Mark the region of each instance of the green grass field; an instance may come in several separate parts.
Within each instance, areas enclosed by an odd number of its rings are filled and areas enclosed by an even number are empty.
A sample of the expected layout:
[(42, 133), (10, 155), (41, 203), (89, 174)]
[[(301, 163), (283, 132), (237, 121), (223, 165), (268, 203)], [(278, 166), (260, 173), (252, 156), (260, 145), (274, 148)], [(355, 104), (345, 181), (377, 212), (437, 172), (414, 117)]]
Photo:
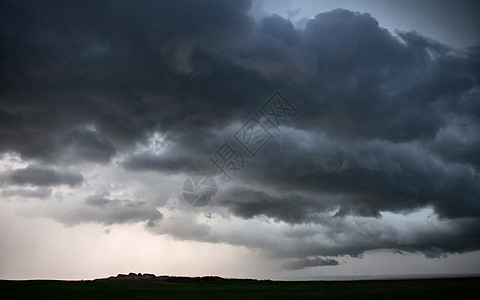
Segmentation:
[(13, 281), (1, 280), (0, 287), (3, 295), (1, 299), (401, 299), (405, 300), (416, 299), (480, 299), (480, 277), (476, 278), (400, 280), (331, 281), (264, 281), (242, 280), (225, 280), (214, 282), (167, 282), (145, 281), (112, 281), (106, 280), (84, 281), (63, 281), (45, 280)]

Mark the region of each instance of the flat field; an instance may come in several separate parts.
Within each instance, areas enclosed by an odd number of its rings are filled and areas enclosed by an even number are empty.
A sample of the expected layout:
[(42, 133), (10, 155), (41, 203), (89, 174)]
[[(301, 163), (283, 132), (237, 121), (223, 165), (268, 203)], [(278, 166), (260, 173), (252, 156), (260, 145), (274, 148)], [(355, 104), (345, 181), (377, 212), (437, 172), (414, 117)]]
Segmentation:
[(231, 279), (210, 279), (194, 278), (190, 279), (186, 277), (168, 280), (114, 280), (104, 279), (88, 281), (27, 280), (23, 281), (0, 280), (0, 289), (2, 293), (2, 299), (210, 299), (348, 299), (400, 299), (404, 300), (419, 299), (480, 299), (480, 277), (466, 278), (437, 279), (395, 280), (325, 281), (266, 281)]

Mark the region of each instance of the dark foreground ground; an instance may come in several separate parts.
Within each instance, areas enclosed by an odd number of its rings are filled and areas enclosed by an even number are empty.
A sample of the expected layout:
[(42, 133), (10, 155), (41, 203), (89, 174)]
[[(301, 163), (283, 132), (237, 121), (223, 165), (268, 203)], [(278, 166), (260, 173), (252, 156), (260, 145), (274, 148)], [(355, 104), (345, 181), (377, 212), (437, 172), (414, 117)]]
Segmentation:
[(267, 281), (224, 279), (217, 277), (206, 277), (200, 278), (140, 276), (135, 275), (88, 281), (62, 281), (46, 280), (12, 281), (0, 280), (1, 299), (174, 299), (323, 299), (400, 299), (404, 300), (419, 299), (480, 299), (480, 277), (472, 278), (440, 279), (394, 280), (336, 281)]

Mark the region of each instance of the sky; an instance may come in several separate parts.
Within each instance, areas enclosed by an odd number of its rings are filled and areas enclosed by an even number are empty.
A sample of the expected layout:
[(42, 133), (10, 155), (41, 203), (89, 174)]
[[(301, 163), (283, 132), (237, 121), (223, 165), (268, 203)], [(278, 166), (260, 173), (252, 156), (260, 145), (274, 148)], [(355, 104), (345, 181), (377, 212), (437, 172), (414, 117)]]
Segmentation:
[(479, 273), (480, 257), (480, 6), (474, 1), (186, 1), (0, 1), (0, 77), (0, 279), (90, 279), (131, 272), (178, 276), (217, 276), (284, 280), (465, 274)]

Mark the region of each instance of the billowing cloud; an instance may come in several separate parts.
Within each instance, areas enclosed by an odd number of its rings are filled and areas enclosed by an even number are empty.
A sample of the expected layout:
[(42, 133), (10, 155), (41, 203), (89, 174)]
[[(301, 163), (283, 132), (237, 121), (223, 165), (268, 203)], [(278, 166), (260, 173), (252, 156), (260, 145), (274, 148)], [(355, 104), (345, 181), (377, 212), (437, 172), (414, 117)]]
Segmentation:
[[(240, 245), (261, 250), (290, 261), (283, 266), (288, 270), (338, 264), (337, 255), (361, 256), (366, 250), (385, 249), (420, 252), (430, 257), (480, 250), (480, 155), (480, 46), (457, 50), (415, 32), (390, 32), (379, 25), (374, 16), (340, 9), (317, 14), (300, 28), (276, 14), (256, 21), (249, 15), (250, 1), (184, 1), (116, 1), (40, 4), (5, 0), (1, 5), (2, 27), (0, 121), (0, 151), (17, 153), (22, 161), (33, 162), (27, 167), (3, 171), (3, 196), (48, 198), (51, 191), (18, 189), (12, 185), (82, 189), (95, 188), (69, 207), (59, 205), (46, 208), (44, 214), (67, 225), (91, 221), (106, 224), (145, 221), (149, 231), (181, 239)], [(259, 109), (274, 90), (281, 90), (298, 111), (298, 117), (272, 130), (272, 139), (256, 157), (252, 157), (231, 183), (219, 183), (219, 195), (211, 208), (216, 220), (201, 220), (203, 212), (182, 204), (165, 206), (181, 188), (178, 176), (214, 169), (209, 158), (225, 141), (241, 150), (233, 135), (250, 116), (260, 117)], [(134, 192), (129, 177), (144, 173), (157, 175), (163, 191), (152, 181)], [(91, 168), (114, 168), (108, 177), (82, 177)], [(58, 190), (51, 195), (64, 199), (74, 195)]]

